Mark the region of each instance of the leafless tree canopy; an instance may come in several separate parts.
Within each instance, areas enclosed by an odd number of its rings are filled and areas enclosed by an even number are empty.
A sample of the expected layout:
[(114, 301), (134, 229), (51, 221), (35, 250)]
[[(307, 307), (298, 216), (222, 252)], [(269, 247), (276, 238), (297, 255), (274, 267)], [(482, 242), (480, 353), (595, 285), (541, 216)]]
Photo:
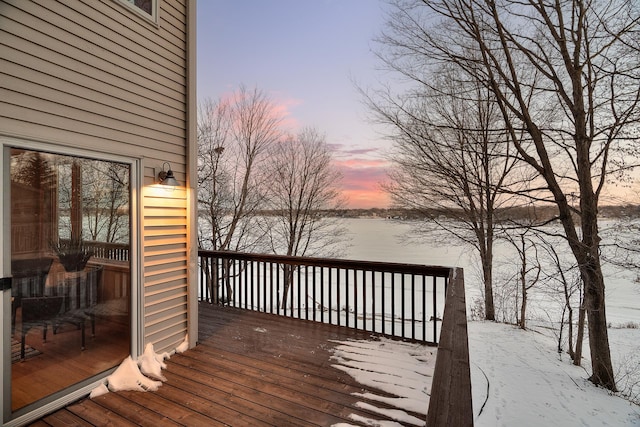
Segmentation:
[(530, 177), (525, 175), (516, 156), (512, 156), (500, 112), (488, 89), (482, 85), (467, 78), (457, 68), (444, 64), (431, 79), (431, 85), (418, 84), (399, 95), (381, 91), (367, 97), (371, 109), (382, 123), (391, 125), (389, 138), (395, 143), (391, 158), (395, 167), (390, 174), (390, 183), (385, 187), (399, 207), (408, 207), (422, 212), (443, 230), (474, 247), (480, 256), (483, 272), (485, 319), (495, 320), (492, 269), (497, 212), (518, 202), (513, 195), (529, 186)]
[(267, 206), (270, 214), (264, 218), (271, 248), (274, 253), (297, 256), (337, 256), (342, 238), (345, 234), (336, 218), (328, 218), (322, 215), (322, 211), (340, 209), (343, 203), (340, 193), (341, 175), (332, 162), (332, 153), (324, 137), (312, 128), (306, 128), (295, 136), (289, 136), (273, 146), (270, 156), (269, 175), (269, 185), (267, 191)]
[(255, 213), (263, 207), (264, 197), (265, 165), (268, 160), (269, 148), (282, 137), (281, 125), (282, 118), (273, 102), (262, 92), (257, 89), (251, 90), (242, 87), (232, 98), (218, 101), (206, 100), (200, 103), (198, 121), (198, 181), (200, 219), (208, 226), (200, 229), (200, 245), (205, 248), (220, 250), (255, 251), (263, 248), (264, 235), (255, 232), (259, 229)]
[(276, 104), (259, 89), (250, 90), (242, 87), (231, 98), (214, 101), (208, 99), (200, 103), (198, 122), (198, 196), (201, 228), (199, 234), (201, 248), (255, 252), (271, 252), (290, 255), (333, 255), (340, 239), (336, 222), (320, 215), (320, 210), (340, 208), (340, 176), (333, 164), (332, 154), (322, 135), (313, 129), (307, 128), (295, 136), (289, 136), (283, 128), (283, 118)]
[(380, 39), (389, 48), (381, 57), (387, 65), (408, 80), (436, 90), (434, 75), (445, 64), (456, 67), (466, 79), (478, 83), (488, 90), (502, 117), (506, 134), (518, 157), (542, 178), (545, 187), (528, 194), (536, 200), (548, 200), (556, 204), (567, 240), (579, 267), (584, 288), (594, 383), (616, 390), (607, 336), (603, 277), (599, 251), (598, 208), (606, 183), (612, 179), (618, 179), (637, 164), (637, 144), (640, 92), (639, 36), (640, 4), (632, 0), (585, 0), (563, 1), (535, 0), (395, 0), (387, 31)]

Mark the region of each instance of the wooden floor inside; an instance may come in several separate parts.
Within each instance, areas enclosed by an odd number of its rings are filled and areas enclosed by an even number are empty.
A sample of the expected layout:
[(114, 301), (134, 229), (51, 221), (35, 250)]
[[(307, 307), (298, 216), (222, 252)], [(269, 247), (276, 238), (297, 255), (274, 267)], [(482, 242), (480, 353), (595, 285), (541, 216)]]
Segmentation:
[[(179, 425), (196, 426), (329, 426), (341, 423), (359, 425), (352, 419), (353, 415), (366, 419), (389, 420), (383, 414), (369, 412), (355, 405), (359, 402), (368, 402), (364, 397), (356, 397), (352, 393), (366, 393), (370, 390), (359, 384), (347, 374), (332, 367), (331, 350), (336, 344), (330, 340), (373, 339), (370, 333), (332, 326), (228, 308), (224, 308), (201, 303), (199, 310), (200, 343), (194, 349), (172, 356), (163, 372), (167, 379), (157, 392), (125, 392), (109, 393), (94, 399), (85, 399), (40, 420), (33, 425), (46, 426), (76, 425), (81, 426)], [(372, 402), (378, 407), (385, 406), (379, 402)], [(380, 396), (384, 392), (370, 389)]]
[[(127, 323), (112, 321), (107, 318), (97, 318), (95, 324), (95, 335), (91, 334), (90, 320), (85, 321), (85, 350), (81, 349), (81, 332), (76, 324), (62, 323), (55, 334), (52, 326), (48, 326), (47, 342), (43, 342), (42, 326), (35, 327), (28, 332), (25, 342), (27, 360), (20, 361), (18, 351), (11, 370), (12, 400), (12, 409), (16, 410), (56, 392), (107, 370), (117, 365), (130, 353), (128, 327)], [(21, 337), (20, 316), (15, 334), (12, 338), (12, 361), (14, 358), (13, 349), (18, 350)]]

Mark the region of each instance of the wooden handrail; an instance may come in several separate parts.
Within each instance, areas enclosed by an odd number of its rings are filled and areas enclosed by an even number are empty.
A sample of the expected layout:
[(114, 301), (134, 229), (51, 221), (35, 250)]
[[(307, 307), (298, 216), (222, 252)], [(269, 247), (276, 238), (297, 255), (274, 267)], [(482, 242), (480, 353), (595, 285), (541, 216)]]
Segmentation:
[(331, 267), (357, 269), (386, 272), (402, 272), (422, 274), (439, 277), (448, 277), (451, 271), (450, 267), (400, 263), (369, 261), (352, 260), (332, 258), (322, 258), (264, 254), (247, 253), (228, 251), (212, 251), (199, 249), (197, 254), (202, 257), (222, 257), (230, 259), (239, 260), (277, 262), (285, 263), (293, 265), (305, 265), (321, 267)]
[(431, 390), (427, 420), (427, 425), (431, 427), (469, 427), (473, 426), (472, 392), (471, 388), (465, 294), (463, 269), (457, 268), (452, 270), (449, 285), (435, 367)]

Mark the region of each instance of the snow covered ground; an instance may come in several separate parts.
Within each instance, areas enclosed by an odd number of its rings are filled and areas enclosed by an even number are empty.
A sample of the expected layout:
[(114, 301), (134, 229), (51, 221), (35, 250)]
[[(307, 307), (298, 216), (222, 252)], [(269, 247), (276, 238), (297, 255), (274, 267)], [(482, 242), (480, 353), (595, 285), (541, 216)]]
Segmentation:
[[(590, 370), (589, 351), (585, 341), (583, 368), (572, 365), (567, 354), (557, 352), (557, 341), (552, 330), (530, 323), (527, 332), (509, 325), (490, 322), (471, 321), (468, 326), (475, 426), (640, 426), (640, 407), (623, 398), (596, 387), (587, 380)], [(352, 246), (347, 256), (353, 259), (360, 259), (444, 265), (464, 266), (468, 306), (477, 295), (477, 289), (474, 285), (474, 267), (469, 252), (457, 247), (444, 247), (426, 242), (414, 245), (407, 245), (399, 241), (397, 237), (411, 230), (408, 224), (379, 219), (353, 219), (347, 221), (347, 226), (353, 233)], [(614, 327), (608, 330), (611, 350), (618, 388), (624, 393), (633, 395), (636, 401), (640, 400), (640, 329), (619, 329)], [(635, 273), (628, 271), (616, 271), (610, 268), (607, 272), (607, 318), (613, 325), (640, 324), (640, 288), (634, 284)], [(531, 308), (532, 317), (546, 318), (544, 310), (537, 313)]]
[[(476, 427), (513, 426), (560, 426), (564, 427), (603, 426), (640, 426), (640, 407), (621, 396), (596, 387), (588, 381), (588, 370), (574, 366), (567, 355), (556, 353), (557, 344), (551, 330), (535, 326), (525, 331), (514, 326), (490, 322), (474, 321), (468, 323), (474, 420)], [(435, 365), (435, 352), (432, 348), (388, 340), (378, 342), (364, 341), (342, 342), (335, 350), (333, 358), (335, 367), (348, 373), (359, 382), (397, 396), (392, 398), (367, 394), (359, 397), (392, 405), (397, 409), (379, 409), (374, 405), (362, 403), (362, 407), (384, 415), (396, 421), (382, 421), (371, 418), (352, 417), (354, 424), (342, 423), (333, 427), (348, 427), (358, 425), (385, 427), (424, 426), (430, 386), (430, 376)], [(619, 368), (618, 387), (640, 395), (640, 329), (609, 329), (613, 360)], [(629, 380), (636, 388), (629, 388), (627, 380), (621, 375), (623, 371), (631, 373)], [(407, 412), (422, 414), (419, 419)], [(585, 359), (585, 366), (589, 369), (589, 360)]]
[[(587, 380), (589, 374), (584, 368), (573, 366), (567, 355), (557, 353), (555, 340), (547, 330), (535, 328), (525, 331), (509, 325), (476, 321), (468, 323), (475, 426), (640, 426), (640, 407), (595, 386)], [(609, 329), (613, 359), (621, 358), (629, 360), (625, 367), (633, 370), (635, 364), (637, 374), (640, 351), (640, 329)], [(585, 359), (584, 365), (589, 370), (589, 361)], [(640, 381), (640, 375), (635, 380)]]

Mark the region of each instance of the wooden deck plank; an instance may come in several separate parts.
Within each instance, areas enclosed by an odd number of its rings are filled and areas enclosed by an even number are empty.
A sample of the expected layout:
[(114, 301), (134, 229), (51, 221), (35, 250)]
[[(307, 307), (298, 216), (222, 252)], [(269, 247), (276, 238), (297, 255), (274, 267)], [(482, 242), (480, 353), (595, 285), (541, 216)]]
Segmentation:
[[(233, 397), (235, 408), (247, 407), (249, 411), (254, 411), (253, 406), (264, 404), (264, 400), (268, 398), (269, 406), (266, 410), (268, 414), (282, 413), (287, 415), (287, 419), (292, 417), (296, 419), (293, 425), (324, 425), (328, 423), (345, 422), (349, 416), (354, 413), (363, 416), (372, 415), (356, 408), (355, 403), (360, 400), (348, 395), (341, 395), (341, 400), (325, 394), (320, 390), (300, 382), (297, 389), (284, 386), (280, 384), (256, 377), (250, 377), (223, 370), (217, 370), (214, 376), (197, 376), (197, 382), (201, 384), (205, 382), (213, 388)], [(199, 371), (207, 374), (211, 374), (210, 366), (201, 365), (207, 372)], [(242, 406), (238, 398), (252, 404)], [(282, 425), (280, 421), (274, 420), (273, 425)]]
[(145, 425), (180, 426), (181, 424), (172, 420), (167, 417), (144, 406), (136, 403), (118, 393), (113, 393), (108, 399), (101, 397), (93, 399), (96, 403), (111, 411), (115, 412), (133, 422), (139, 425)]
[[(198, 426), (221, 426), (225, 424), (207, 416), (207, 415), (198, 410), (200, 402), (195, 402), (194, 407), (190, 407), (189, 395), (183, 396), (177, 401), (163, 397), (164, 389), (157, 392), (145, 392), (127, 391), (115, 393), (109, 393), (99, 398), (102, 399), (111, 399), (113, 394), (119, 394), (132, 402), (145, 407), (148, 409), (181, 425)], [(210, 402), (210, 406), (213, 410), (218, 409), (216, 402)]]
[[(168, 374), (169, 379), (175, 387), (184, 392), (190, 390), (205, 400), (212, 395), (217, 395), (217, 403), (226, 407), (231, 411), (241, 411), (237, 416), (226, 417), (225, 421), (232, 424), (236, 422), (245, 414), (251, 414), (251, 420), (244, 416), (247, 425), (264, 426), (276, 425), (281, 426), (311, 426), (315, 425), (297, 416), (290, 407), (284, 412), (277, 407), (273, 405), (273, 400), (278, 398), (267, 399), (250, 389), (244, 389), (226, 381), (206, 376), (198, 376), (198, 381), (184, 377), (178, 377)], [(269, 407), (263, 405), (269, 401)], [(192, 378), (194, 374), (189, 374)]]
[[(52, 422), (71, 416), (91, 425), (169, 425), (210, 426), (221, 425), (244, 426), (328, 426), (338, 423), (365, 425), (354, 420), (351, 416), (384, 421), (392, 421), (383, 414), (358, 407), (358, 402), (369, 402), (382, 409), (387, 406), (379, 402), (372, 402), (353, 394), (371, 392), (381, 396), (386, 393), (359, 384), (348, 374), (333, 367), (332, 350), (341, 341), (353, 339), (377, 339), (369, 332), (362, 331), (229, 308), (201, 304), (199, 312), (200, 338), (198, 346), (182, 354), (172, 356), (163, 372), (168, 380), (155, 392), (126, 392), (108, 393), (92, 400), (85, 399), (49, 416)], [(45, 417), (45, 423), (54, 425)]]
[(86, 427), (92, 426), (92, 424), (84, 420), (66, 409), (63, 409), (52, 414), (42, 419), (46, 424), (55, 427), (67, 427), (71, 426)]
[(75, 404), (68, 407), (69, 411), (85, 421), (95, 426), (129, 427), (131, 426), (135, 426), (136, 424), (128, 420), (117, 413), (103, 407), (92, 400), (88, 399), (85, 399)]
[(362, 386), (351, 384), (352, 379), (340, 370), (334, 378), (328, 378), (317, 372), (312, 372), (291, 364), (284, 366), (274, 363), (268, 372), (261, 369), (262, 361), (240, 354), (228, 352), (215, 348), (204, 349), (204, 345), (188, 355), (190, 360), (176, 360), (176, 362), (191, 367), (197, 368), (199, 363), (207, 362), (214, 358), (217, 363), (205, 365), (207, 370), (231, 370), (241, 376), (258, 378), (262, 381), (266, 381), (288, 387), (295, 390), (299, 390), (301, 386), (309, 386), (318, 395), (334, 399), (338, 402), (355, 392), (362, 392)]

